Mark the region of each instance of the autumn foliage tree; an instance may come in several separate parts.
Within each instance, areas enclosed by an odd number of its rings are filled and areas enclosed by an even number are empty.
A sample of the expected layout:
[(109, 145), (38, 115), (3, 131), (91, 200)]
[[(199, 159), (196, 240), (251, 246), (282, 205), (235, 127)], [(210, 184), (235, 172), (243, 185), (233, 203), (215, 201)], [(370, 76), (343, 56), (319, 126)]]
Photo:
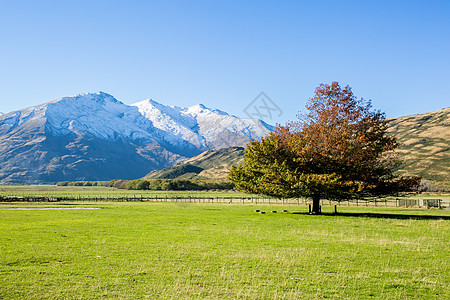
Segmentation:
[(314, 97), (309, 100), (306, 106), (308, 112), (299, 116), (299, 120), (283, 126), (277, 126), (276, 130), (260, 141), (251, 142), (246, 148), (244, 162), (230, 171), (229, 178), (239, 190), (250, 193), (267, 195), (282, 198), (305, 197), (313, 200), (313, 213), (320, 213), (320, 199), (340, 200), (356, 198), (383, 197), (417, 189), (420, 183), (420, 177), (401, 177), (394, 175), (400, 164), (400, 162), (395, 151), (397, 144), (395, 137), (387, 135), (387, 121), (383, 113), (372, 110), (371, 103), (355, 97), (349, 86), (342, 88), (336, 81), (330, 85), (322, 84), (316, 89)]

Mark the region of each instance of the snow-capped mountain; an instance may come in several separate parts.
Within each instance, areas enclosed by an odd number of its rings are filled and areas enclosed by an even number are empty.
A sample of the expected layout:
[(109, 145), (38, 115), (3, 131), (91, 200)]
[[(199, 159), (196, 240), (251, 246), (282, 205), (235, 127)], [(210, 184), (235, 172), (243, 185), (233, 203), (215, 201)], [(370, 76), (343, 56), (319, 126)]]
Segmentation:
[(89, 135), (101, 139), (113, 141), (119, 139), (147, 139), (152, 140), (151, 132), (152, 124), (140, 114), (138, 110), (122, 103), (110, 95), (101, 92), (96, 94), (83, 94), (72, 97), (67, 97), (44, 104), (11, 113), (3, 116), (0, 122), (0, 134), (8, 133), (10, 134), (23, 129), (24, 126), (30, 126), (40, 127), (53, 136), (63, 136), (71, 134), (84, 135)]
[(201, 104), (196, 105), (188, 108), (184, 108), (173, 106), (166, 106), (149, 99), (144, 101), (133, 104), (132, 105), (137, 107), (143, 116), (152, 122), (153, 126), (165, 133), (170, 132), (170, 136), (166, 135), (165, 139), (171, 144), (176, 145), (187, 142), (199, 149), (216, 149), (235, 146), (242, 146), (252, 140), (259, 140), (274, 128), (260, 120), (252, 119), (241, 119), (216, 109), (210, 109)]
[(267, 134), (273, 127), (259, 120), (241, 119), (218, 110), (207, 108), (201, 104), (186, 108), (167, 106), (148, 99), (128, 106), (107, 93), (99, 92), (63, 98), (40, 105), (9, 113), (0, 116), (0, 182), (51, 182), (65, 180), (107, 180), (116, 178), (125, 179), (138, 178), (153, 170), (164, 168), (198, 154), (204, 150), (235, 146), (244, 146), (248, 141), (258, 139)]

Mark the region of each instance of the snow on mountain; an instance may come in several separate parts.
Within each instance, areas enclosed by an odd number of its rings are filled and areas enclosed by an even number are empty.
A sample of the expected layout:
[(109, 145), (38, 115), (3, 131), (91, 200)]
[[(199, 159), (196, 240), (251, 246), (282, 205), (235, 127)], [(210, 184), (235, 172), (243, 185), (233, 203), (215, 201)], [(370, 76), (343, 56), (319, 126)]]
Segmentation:
[(259, 120), (253, 119), (241, 119), (216, 109), (208, 108), (201, 104), (185, 108), (174, 106), (167, 106), (150, 99), (142, 101), (131, 105), (136, 106), (144, 117), (151, 121), (154, 127), (173, 134), (169, 142), (175, 144), (186, 141), (200, 149), (216, 149), (225, 147), (240, 146), (244, 146), (249, 140), (258, 140), (275, 128)]
[(69, 134), (86, 135), (112, 141), (120, 139), (139, 140), (143, 142), (156, 141), (169, 144), (174, 147), (180, 147), (199, 150), (214, 149), (235, 146), (244, 146), (249, 140), (258, 140), (274, 128), (258, 119), (241, 119), (216, 109), (212, 109), (199, 104), (186, 108), (164, 105), (149, 99), (128, 106), (108, 94), (101, 92), (66, 97), (37, 106), (18, 111), (2, 116), (0, 120), (0, 132), (10, 131), (16, 129), (26, 123), (35, 127), (41, 127), (45, 126), (45, 130), (55, 136), (64, 136)]
[(48, 128), (56, 135), (65, 135), (70, 133), (89, 134), (96, 137), (107, 140), (127, 139), (134, 140), (142, 139), (145, 140), (153, 140), (152, 132), (153, 126), (139, 112), (136, 108), (124, 104), (108, 94), (102, 92), (94, 94), (83, 94), (72, 97), (65, 97), (47, 105), (46, 114)]
[(66, 97), (43, 104), (10, 113), (1, 117), (0, 122), (0, 132), (17, 130), (24, 125), (39, 127), (45, 127), (45, 130), (55, 136), (63, 136), (71, 133), (91, 136), (107, 140), (115, 140), (119, 138), (138, 139), (152, 139), (151, 131), (152, 125), (141, 115), (137, 109), (124, 104), (113, 97), (103, 92), (98, 93), (82, 94), (71, 97)]
[(202, 147), (201, 138), (191, 130), (195, 128), (195, 120), (182, 114), (183, 108), (177, 107), (166, 106), (152, 100), (145, 100), (131, 105), (137, 108), (142, 115), (144, 117), (151, 122), (154, 127), (159, 129), (166, 134), (161, 138), (173, 145), (178, 145), (181, 143), (187, 142), (198, 148)]

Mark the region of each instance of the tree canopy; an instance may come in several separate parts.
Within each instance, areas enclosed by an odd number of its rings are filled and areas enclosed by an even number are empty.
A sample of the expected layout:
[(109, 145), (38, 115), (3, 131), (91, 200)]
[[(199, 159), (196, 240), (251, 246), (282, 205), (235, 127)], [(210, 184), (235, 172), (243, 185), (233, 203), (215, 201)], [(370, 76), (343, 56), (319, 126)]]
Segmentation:
[(304, 197), (313, 199), (313, 212), (319, 212), (320, 199), (344, 200), (354, 198), (381, 197), (414, 190), (419, 186), (420, 177), (397, 177), (395, 172), (401, 164), (395, 151), (398, 146), (395, 137), (387, 135), (388, 125), (384, 113), (372, 109), (371, 102), (356, 98), (349, 86), (342, 88), (336, 81), (330, 85), (322, 84), (316, 89), (314, 97), (309, 99), (306, 106), (308, 113), (299, 115), (298, 121), (289, 123), (284, 126), (277, 125), (276, 130), (260, 141), (251, 142), (246, 148), (244, 162), (230, 171), (229, 178), (239, 190), (250, 193), (268, 195), (281, 198)]

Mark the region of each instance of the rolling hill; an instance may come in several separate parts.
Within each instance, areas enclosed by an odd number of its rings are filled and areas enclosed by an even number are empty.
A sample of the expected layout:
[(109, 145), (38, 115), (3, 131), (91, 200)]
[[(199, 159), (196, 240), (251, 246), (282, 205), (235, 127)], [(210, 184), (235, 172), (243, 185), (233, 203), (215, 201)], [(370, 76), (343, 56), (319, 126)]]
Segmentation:
[(413, 115), (398, 118), (390, 120), (389, 126), (389, 132), (397, 137), (399, 144), (398, 152), (400, 157), (404, 162), (403, 167), (398, 171), (402, 174), (413, 175), (419, 175), (428, 183), (450, 189), (450, 107), (444, 109), (423, 114)]
[(147, 179), (204, 179), (225, 180), (229, 171), (233, 165), (236, 165), (242, 162), (244, 155), (244, 148), (240, 147), (229, 147), (231, 148), (226, 148), (215, 151), (207, 151), (180, 164), (162, 170), (151, 172), (143, 178)]

